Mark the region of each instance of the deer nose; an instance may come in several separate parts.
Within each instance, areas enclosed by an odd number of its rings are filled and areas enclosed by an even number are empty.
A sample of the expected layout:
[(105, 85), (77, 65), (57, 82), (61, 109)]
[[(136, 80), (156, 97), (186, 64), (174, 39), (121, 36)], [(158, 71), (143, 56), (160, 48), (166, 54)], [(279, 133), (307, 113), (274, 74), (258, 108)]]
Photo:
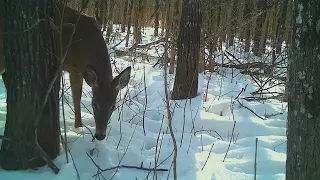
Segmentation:
[(106, 135), (104, 134), (95, 134), (95, 138), (99, 141), (103, 140), (104, 138), (105, 140)]

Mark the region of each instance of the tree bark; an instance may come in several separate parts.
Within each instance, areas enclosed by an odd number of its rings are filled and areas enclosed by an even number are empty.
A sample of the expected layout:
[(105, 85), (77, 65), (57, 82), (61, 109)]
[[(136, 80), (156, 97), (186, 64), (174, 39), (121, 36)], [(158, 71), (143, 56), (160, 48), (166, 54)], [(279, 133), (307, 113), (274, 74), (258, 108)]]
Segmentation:
[[(254, 30), (253, 42), (254, 41), (253, 47), (253, 51), (254, 55), (259, 56), (261, 56), (263, 52), (261, 51), (259, 51), (260, 41), (261, 34), (263, 23), (266, 17), (266, 13), (264, 13), (267, 7), (267, 1), (265, 0), (256, 0), (258, 10), (259, 11), (255, 13), (261, 13), (261, 14), (257, 16), (255, 29)], [(266, 45), (261, 45), (264, 47)], [(262, 49), (263, 50), (265, 48), (262, 48)], [(255, 17), (255, 14), (254, 15)]]
[(124, 7), (122, 20), (121, 27), (121, 32), (124, 33), (125, 32), (126, 24), (127, 21), (126, 21), (128, 17), (127, 18), (128, 10), (129, 0), (125, 0), (125, 4)]
[(158, 36), (159, 32), (158, 34), (159, 24), (159, 15), (160, 9), (159, 11), (160, 5), (160, 0), (155, 0), (155, 7), (154, 12), (155, 10), (154, 21), (154, 36)]
[[(55, 56), (57, 48), (54, 38), (55, 34), (52, 29), (50, 23), (54, 8), (53, 0), (22, 1), (4, 0), (2, 5), (5, 19), (5, 26), (4, 31), (9, 33), (3, 35), (6, 75), (10, 80), (6, 83), (7, 93), (7, 118), (4, 135), (8, 140), (3, 140), (0, 152), (0, 166), (4, 169), (13, 170), (34, 168), (42, 166), (45, 162), (36, 147), (38, 143), (46, 154), (52, 159), (56, 158), (59, 153), (60, 147), (59, 104), (59, 93), (60, 85), (59, 76), (50, 94), (47, 103), (43, 112), (39, 112), (40, 106), (45, 96), (45, 92), (50, 81), (59, 66), (59, 61)], [(37, 125), (36, 121), (38, 113), (41, 113), (40, 121)]]
[(130, 0), (129, 5), (128, 14), (127, 29), (126, 40), (125, 47), (128, 47), (130, 34), (131, 34), (131, 29), (132, 19), (132, 15), (133, 5), (134, 1), (132, 0)]
[(173, 90), (171, 98), (176, 100), (181, 99), (188, 99), (197, 96), (198, 86), (198, 67), (199, 63), (200, 43), (200, 37), (202, 18), (202, 0), (184, 0), (182, 6), (182, 11), (180, 25), (180, 30), (178, 39), (177, 60), (177, 64), (176, 73)]
[(288, 112), (287, 151), (286, 174), (286, 180), (312, 180), (319, 179), (320, 175), (320, 116), (320, 92), (320, 68), (320, 52), (319, 48), (320, 40), (320, 0), (314, 0), (306, 1), (302, 0), (293, 1), (294, 5), (294, 20), (292, 40), (289, 67), (288, 90), (289, 94), (288, 98)]

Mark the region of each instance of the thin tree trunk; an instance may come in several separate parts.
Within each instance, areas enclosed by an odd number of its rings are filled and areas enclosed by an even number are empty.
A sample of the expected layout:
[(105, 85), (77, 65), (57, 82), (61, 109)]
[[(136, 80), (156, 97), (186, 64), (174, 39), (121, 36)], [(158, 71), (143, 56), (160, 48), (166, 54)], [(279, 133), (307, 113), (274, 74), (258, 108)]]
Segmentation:
[[(170, 21), (171, 33), (172, 44), (171, 49), (170, 59), (169, 74), (173, 74), (174, 73), (175, 61), (177, 53), (176, 46), (177, 48), (177, 38), (179, 34), (179, 25), (178, 27), (180, 20), (180, 6), (181, 0), (175, 0), (173, 1), (172, 2), (171, 9), (169, 10), (174, 10), (172, 19), (171, 17), (170, 19), (173, 21)], [(172, 13), (168, 14), (171, 15), (171, 14)]]
[(180, 25), (180, 31), (178, 41), (178, 53), (176, 74), (174, 84), (172, 95), (172, 99), (176, 100), (181, 99), (188, 99), (197, 96), (198, 88), (198, 70), (199, 60), (201, 24), (202, 22), (202, 10), (201, 6), (202, 4), (202, 0), (183, 0), (182, 11)]
[(143, 28), (141, 28), (142, 14), (141, 16), (142, 12), (142, 0), (135, 0), (135, 2), (134, 7), (135, 5), (134, 12), (134, 36), (135, 44), (140, 44), (142, 41), (141, 29)]
[(154, 36), (158, 36), (159, 32), (158, 34), (159, 26), (159, 14), (160, 10), (159, 7), (160, 9), (159, 5), (160, 6), (159, 2), (160, 4), (159, 0), (155, 0), (155, 7), (154, 12), (155, 10), (154, 21)]
[(123, 32), (124, 34), (126, 25), (127, 19), (127, 14), (129, 2), (131, 0), (125, 0), (125, 2), (123, 14), (121, 28), (121, 32)]
[(282, 49), (282, 44), (284, 40), (284, 33), (285, 27), (284, 27), (286, 16), (287, 7), (288, 3), (288, 0), (285, 0), (281, 3), (283, 3), (282, 6), (281, 14), (279, 20), (277, 35), (276, 54), (280, 54)]
[(115, 5), (115, 0), (111, 0), (109, 4), (109, 12), (108, 16), (107, 21), (106, 21), (108, 25), (107, 29), (106, 38), (106, 43), (109, 43), (111, 34), (113, 31), (113, 25), (114, 13), (113, 13)]
[[(262, 29), (263, 23), (266, 18), (266, 13), (262, 13), (266, 8), (266, 2), (268, 1), (262, 0), (255, 0), (257, 5), (257, 11), (254, 13), (259, 13), (261, 14), (257, 16), (256, 23), (254, 31), (253, 41), (254, 41), (253, 47), (253, 51), (254, 55), (259, 56), (263, 55), (262, 54), (262, 53), (263, 52), (259, 51), (260, 43), (260, 38), (262, 33)], [(256, 14), (253, 15), (256, 16)]]
[(131, 30), (132, 16), (133, 2), (134, 4), (133, 0), (130, 0), (128, 15), (128, 20), (127, 31), (126, 38), (126, 42), (125, 46), (128, 47), (129, 39), (131, 32), (130, 28)]

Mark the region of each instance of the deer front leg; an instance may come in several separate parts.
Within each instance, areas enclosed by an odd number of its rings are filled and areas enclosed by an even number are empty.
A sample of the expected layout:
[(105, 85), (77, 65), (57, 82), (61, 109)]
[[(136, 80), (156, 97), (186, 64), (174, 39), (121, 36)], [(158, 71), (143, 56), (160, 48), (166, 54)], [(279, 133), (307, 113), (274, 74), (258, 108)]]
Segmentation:
[(73, 101), (74, 105), (75, 119), (75, 128), (82, 127), (81, 116), (81, 108), (80, 110), (81, 98), (82, 92), (83, 78), (79, 73), (75, 72), (69, 72), (71, 88), (72, 92)]

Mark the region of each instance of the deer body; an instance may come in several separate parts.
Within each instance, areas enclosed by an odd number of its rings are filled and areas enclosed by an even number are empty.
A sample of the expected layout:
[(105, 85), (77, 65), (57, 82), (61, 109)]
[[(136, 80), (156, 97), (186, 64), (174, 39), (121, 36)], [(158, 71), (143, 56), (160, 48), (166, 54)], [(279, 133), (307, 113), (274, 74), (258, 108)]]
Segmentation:
[[(104, 140), (106, 133), (106, 128), (114, 107), (119, 90), (123, 88), (128, 84), (130, 77), (131, 67), (128, 67), (116, 77), (113, 79), (109, 54), (105, 43), (99, 28), (94, 19), (78, 12), (70, 8), (58, 5), (58, 11), (61, 13), (54, 18), (54, 22), (57, 26), (59, 31), (57, 36), (58, 48), (58, 52), (57, 57), (61, 57), (61, 52), (65, 52), (74, 27), (76, 28), (71, 44), (68, 49), (65, 60), (62, 68), (69, 73), (73, 100), (75, 112), (75, 128), (82, 127), (80, 106), (81, 100), (83, 80), (84, 78), (88, 85), (92, 87), (92, 95), (93, 93), (92, 103), (96, 127), (96, 132), (95, 137), (99, 140)], [(3, 46), (4, 46), (2, 38), (3, 37), (4, 23), (3, 14), (0, 7), (0, 72), (2, 75), (5, 71), (4, 62)], [(61, 40), (59, 36), (60, 29), (59, 26), (63, 23), (68, 25), (62, 26)], [(62, 19), (60, 16), (62, 13), (64, 7), (64, 14)], [(75, 26), (70, 26), (71, 23)], [(80, 19), (78, 20), (80, 14)]]

